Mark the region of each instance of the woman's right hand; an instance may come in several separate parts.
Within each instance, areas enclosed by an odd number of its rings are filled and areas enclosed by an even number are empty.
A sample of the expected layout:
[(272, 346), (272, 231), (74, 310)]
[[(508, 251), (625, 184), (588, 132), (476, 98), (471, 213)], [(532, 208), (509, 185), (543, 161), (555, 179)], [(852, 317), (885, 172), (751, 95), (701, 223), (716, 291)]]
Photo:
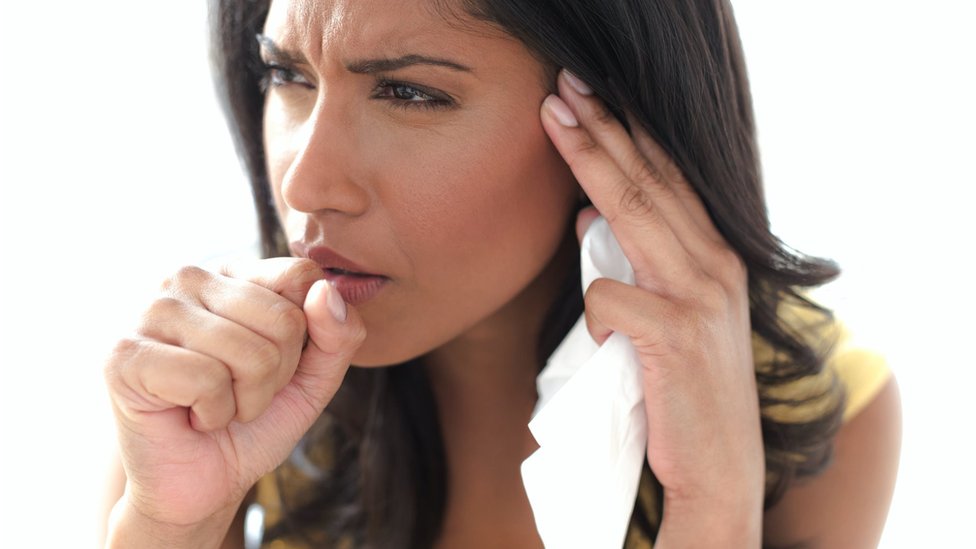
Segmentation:
[(215, 274), (194, 267), (185, 268), (164, 283), (160, 294), (143, 316), (135, 336), (117, 344), (104, 370), (117, 422), (121, 456), (127, 479), (124, 514), (134, 513), (158, 526), (189, 529), (220, 516), (232, 517), (249, 489), (260, 477), (277, 467), (330, 402), (365, 336), (365, 327), (354, 309), (347, 310), (337, 290), (325, 280), (320, 266), (306, 259), (282, 258), (244, 263)]

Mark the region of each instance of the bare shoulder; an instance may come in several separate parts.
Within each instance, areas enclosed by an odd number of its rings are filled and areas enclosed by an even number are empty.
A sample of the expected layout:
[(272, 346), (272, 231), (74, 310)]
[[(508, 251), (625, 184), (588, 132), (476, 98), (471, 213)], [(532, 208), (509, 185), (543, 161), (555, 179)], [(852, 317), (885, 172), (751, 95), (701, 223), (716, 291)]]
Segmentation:
[(901, 408), (899, 390), (892, 375), (868, 405), (843, 425), (836, 439), (834, 461), (823, 474), (793, 486), (775, 506), (767, 511), (764, 517), (764, 542), (772, 546), (788, 546), (801, 542), (809, 543), (812, 548), (862, 549), (876, 547), (881, 536), (893, 493), (898, 466), (901, 442)]

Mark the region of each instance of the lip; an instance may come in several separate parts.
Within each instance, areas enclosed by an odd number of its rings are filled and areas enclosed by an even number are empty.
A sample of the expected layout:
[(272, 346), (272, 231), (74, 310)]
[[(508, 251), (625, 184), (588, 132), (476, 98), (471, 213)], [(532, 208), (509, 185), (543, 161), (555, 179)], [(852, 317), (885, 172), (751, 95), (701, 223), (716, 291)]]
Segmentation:
[[(335, 286), (346, 303), (352, 305), (358, 305), (374, 297), (390, 282), (390, 278), (384, 275), (371, 272), (367, 268), (343, 256), (334, 250), (324, 246), (308, 246), (302, 242), (293, 242), (290, 247), (292, 251), (296, 256), (308, 258), (317, 263), (322, 268), (326, 278)], [(336, 272), (335, 269), (348, 272), (349, 273)]]
[(347, 304), (354, 305), (358, 305), (363, 303), (376, 296), (390, 281), (388, 278), (377, 276), (357, 276), (341, 274), (337, 274), (329, 271), (325, 271), (325, 276), (335, 287)]

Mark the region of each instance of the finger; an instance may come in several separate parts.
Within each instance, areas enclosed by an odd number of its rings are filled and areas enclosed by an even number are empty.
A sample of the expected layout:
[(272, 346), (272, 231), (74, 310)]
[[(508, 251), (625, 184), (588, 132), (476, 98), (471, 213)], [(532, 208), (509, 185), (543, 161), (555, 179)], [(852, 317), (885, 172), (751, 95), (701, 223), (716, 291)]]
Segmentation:
[[(257, 333), (277, 345), (280, 362), (273, 390), (278, 391), (289, 381), (297, 365), (305, 335), (305, 320), (300, 303), (296, 305), (291, 299), (303, 298), (313, 280), (321, 276), (321, 269), (312, 262), (290, 258), (277, 258), (284, 260), (247, 261), (223, 268), (229, 275), (217, 275), (195, 267), (185, 267), (164, 284), (164, 293), (190, 303), (198, 303), (208, 310)], [(283, 291), (287, 296), (280, 295), (267, 286)], [(234, 278), (246, 275), (252, 279)]]
[(684, 331), (682, 309), (671, 300), (622, 282), (606, 278), (597, 278), (587, 289), (584, 296), (586, 322), (591, 335), (598, 343), (602, 343), (613, 331), (628, 335), (640, 355), (663, 356), (674, 350)]
[(668, 164), (651, 162), (639, 149), (634, 139), (601, 100), (592, 95), (582, 94), (579, 90), (589, 90), (578, 78), (563, 69), (558, 82), (560, 95), (574, 112), (583, 127), (597, 144), (628, 178), (653, 204), (661, 216), (666, 220), (678, 239), (695, 259), (706, 259), (711, 252), (712, 242), (690, 215), (661, 168), (666, 168)]
[(626, 113), (628, 121), (631, 128), (631, 134), (638, 149), (649, 161), (653, 165), (664, 182), (671, 187), (690, 216), (704, 235), (715, 243), (724, 244), (725, 240), (714, 224), (701, 198), (687, 180), (672, 158), (630, 113)]
[(305, 301), (304, 308), (309, 324), (309, 340), (301, 359), (296, 381), (304, 386), (309, 393), (316, 392), (321, 393), (322, 389), (332, 390), (333, 383), (337, 386), (338, 382), (352, 358), (365, 339), (366, 331), (361, 318), (354, 308), (346, 306), (341, 295), (332, 283), (324, 280), (314, 284)]
[(628, 112), (628, 118), (634, 138), (639, 150), (649, 158), (653, 164), (659, 166), (658, 171), (663, 179), (673, 190), (685, 212), (699, 231), (706, 243), (695, 250), (696, 259), (703, 267), (710, 277), (732, 287), (740, 287), (748, 278), (747, 268), (740, 255), (732, 248), (713, 222), (701, 198), (684, 176), (671, 157)]
[(121, 341), (113, 354), (114, 358), (108, 369), (107, 376), (120, 410), (134, 418), (146, 412), (160, 412), (176, 407), (190, 408), (190, 425), (198, 431), (213, 431), (224, 427), (236, 416), (236, 405), (229, 370), (221, 363), (211, 357), (183, 348), (145, 339), (132, 339)]
[(138, 332), (148, 338), (208, 356), (225, 366), (231, 379), (236, 406), (236, 420), (243, 422), (248, 422), (259, 416), (268, 406), (278, 389), (281, 377), (286, 380), (292, 376), (289, 370), (285, 376), (280, 370), (294, 368), (283, 364), (281, 354), (276, 344), (247, 328), (195, 305), (176, 299), (167, 297), (156, 300), (147, 312)]
[(576, 223), (576, 232), (579, 242), (582, 243), (583, 237), (591, 224), (594, 220), (601, 216), (596, 207), (588, 206), (578, 211)]
[(197, 287), (193, 295), (207, 310), (238, 324), (274, 343), (277, 348), (280, 358), (274, 381), (274, 392), (285, 386), (293, 375), (299, 361), (306, 334), (306, 319), (301, 307), (269, 289), (248, 281), (217, 275), (211, 283)]
[(282, 257), (255, 261), (251, 260), (229, 263), (221, 268), (220, 273), (226, 276), (251, 282), (259, 285), (287, 299), (300, 308), (303, 304), (308, 291), (315, 282), (326, 277), (321, 267), (312, 260), (301, 258)]
[(596, 291), (599, 292), (600, 286), (604, 283), (600, 280), (611, 280), (601, 278), (593, 281), (584, 294), (584, 316), (588, 332), (596, 344), (602, 346), (605, 341), (611, 336), (614, 330), (602, 322), (599, 316), (595, 315), (591, 309), (590, 303), (594, 298), (590, 291), (596, 286)]
[(308, 324), (309, 340), (291, 382), (279, 393), (267, 415), (272, 418), (286, 413), (292, 420), (289, 436), (300, 437), (319, 415), (335, 394), (356, 352), (365, 340), (366, 332), (362, 319), (354, 308), (346, 306), (340, 294), (330, 282), (323, 280), (313, 284), (305, 300), (304, 309)]
[(688, 292), (702, 275), (700, 268), (694, 263), (688, 251), (677, 237), (653, 199), (625, 175), (606, 151), (584, 128), (564, 125), (574, 116), (558, 96), (551, 95), (543, 102), (542, 115), (543, 124), (553, 143), (570, 167), (576, 178), (601, 214), (606, 218), (623, 251), (632, 264), (638, 285), (659, 292)]

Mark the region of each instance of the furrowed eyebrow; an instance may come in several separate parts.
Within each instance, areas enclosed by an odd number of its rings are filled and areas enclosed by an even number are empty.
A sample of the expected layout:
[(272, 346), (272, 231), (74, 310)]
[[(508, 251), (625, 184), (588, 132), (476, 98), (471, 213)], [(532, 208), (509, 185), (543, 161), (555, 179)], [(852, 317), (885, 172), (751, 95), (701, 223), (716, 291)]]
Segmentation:
[(256, 38), (261, 47), (265, 49), (270, 57), (281, 62), (291, 65), (299, 65), (308, 64), (304, 56), (279, 48), (271, 38), (263, 34), (258, 33)]
[[(346, 63), (346, 69), (352, 73), (361, 74), (370, 74), (380, 72), (391, 72), (411, 65), (428, 65), (444, 67), (461, 72), (474, 72), (471, 68), (465, 65), (446, 59), (414, 54), (409, 54), (393, 58), (382, 58), (357, 60)], [(278, 47), (270, 37), (257, 33), (256, 38), (260, 45), (267, 51), (269, 56), (282, 62), (295, 65), (308, 64), (307, 60), (302, 55), (291, 52)]]
[(461, 64), (445, 59), (413, 54), (408, 54), (401, 57), (357, 60), (346, 64), (346, 68), (351, 72), (359, 74), (367, 74), (379, 72), (389, 72), (413, 65), (429, 65), (445, 67), (462, 72), (473, 72), (471, 68)]

